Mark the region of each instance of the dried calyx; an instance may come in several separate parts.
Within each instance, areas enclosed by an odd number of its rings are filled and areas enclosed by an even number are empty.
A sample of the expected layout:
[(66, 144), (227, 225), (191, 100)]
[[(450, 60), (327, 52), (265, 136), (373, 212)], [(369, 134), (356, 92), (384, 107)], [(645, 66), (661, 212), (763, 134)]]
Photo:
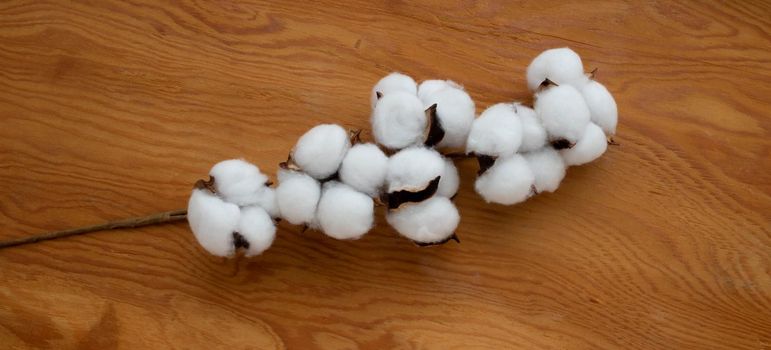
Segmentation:
[(431, 242), (425, 243), (421, 242), (413, 241), (417, 246), (424, 247), (439, 245), (445, 244), (446, 243), (450, 241), (454, 241), (460, 244), (460, 240), (457, 234), (453, 233), (453, 234), (446, 238), (442, 240), (435, 242)]
[(432, 147), (436, 145), (441, 142), (445, 135), (445, 132), (440, 123), (437, 114), (437, 104), (434, 104), (426, 109), (426, 117), (428, 121), (428, 124), (426, 128), (423, 144), (428, 147)]
[(433, 196), (437, 191), (441, 177), (442, 176), (438, 176), (427, 184), (425, 188), (418, 190), (400, 190), (389, 193), (385, 193), (381, 198), (381, 202), (387, 203), (387, 209), (397, 209), (404, 204), (411, 203), (421, 202)]
[(197, 180), (194, 185), (194, 189), (207, 190), (213, 194), (216, 194), (216, 190), (214, 186), (215, 182), (215, 178), (211, 176), (210, 175), (209, 180), (205, 180), (201, 179)]
[(541, 91), (548, 88), (552, 86), (558, 86), (560, 85), (556, 83), (547, 78), (542, 82), (540, 83), (538, 87), (538, 91)]
[(567, 149), (571, 148), (575, 146), (575, 143), (563, 138), (559, 139), (557, 139), (550, 142), (551, 146), (555, 149), (558, 150)]
[(496, 158), (492, 156), (484, 155), (475, 155), (476, 158), (478, 162), (479, 169), (477, 173), (478, 177), (479, 176), (483, 174), (490, 168), (495, 164)]

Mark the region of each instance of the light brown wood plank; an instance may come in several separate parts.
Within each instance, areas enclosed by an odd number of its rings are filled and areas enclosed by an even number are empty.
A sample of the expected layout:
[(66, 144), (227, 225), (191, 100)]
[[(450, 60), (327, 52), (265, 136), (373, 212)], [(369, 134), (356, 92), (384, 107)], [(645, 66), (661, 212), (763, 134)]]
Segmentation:
[(419, 3), (390, 1), (105, 1), (5, 1), (0, 7), (0, 240), (185, 206), (191, 184), (220, 159), (243, 156), (271, 173), (303, 132), (317, 123), (336, 122), (350, 128), (368, 128), (369, 87), (391, 70), (406, 72), (417, 79), (448, 78), (463, 83), (481, 110), (498, 101), (529, 100), (523, 73), (529, 61), (543, 49), (569, 45), (616, 96), (621, 115), (617, 146), (593, 164), (570, 169), (561, 189), (513, 207), (486, 205), (473, 191), (474, 163), (460, 161), (463, 182), (457, 201), (463, 219), (458, 231), (463, 243), (425, 249), (398, 238), (380, 217), (378, 227), (358, 242), (341, 242), (282, 223), (274, 247), (257, 259), (215, 260), (200, 249), (184, 223), (88, 235), (0, 251), (0, 343), (2, 348), (113, 348), (468, 349), (472, 348), (605, 349), (771, 349), (771, 6), (765, 1), (699, 2), (428, 1)]

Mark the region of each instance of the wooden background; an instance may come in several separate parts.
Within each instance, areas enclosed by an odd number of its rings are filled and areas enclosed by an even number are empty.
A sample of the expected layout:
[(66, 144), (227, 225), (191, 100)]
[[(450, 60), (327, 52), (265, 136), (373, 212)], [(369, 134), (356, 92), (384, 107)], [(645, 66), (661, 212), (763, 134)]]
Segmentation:
[(462, 161), (463, 185), (457, 201), (463, 217), (458, 232), (463, 243), (425, 249), (400, 238), (383, 222), (361, 241), (341, 242), (282, 223), (273, 249), (254, 259), (223, 260), (210, 257), (197, 246), (185, 223), (92, 235), (0, 250), (0, 348), (91, 348), (492, 349), (771, 349), (771, 2), (729, 1), (724, 3), (512, 1), (422, 2), (367, 0), (343, 4), (333, 1), (44, 1), (1, 1), (0, 7), (0, 239), (184, 207), (192, 184), (220, 159), (243, 156), (271, 173), (302, 132), (320, 122), (335, 122), (351, 128), (368, 128), (369, 89), (381, 76), (396, 69), (420, 79), (449, 78), (465, 84), (480, 111), (494, 102), (530, 99), (524, 80), (525, 66), (545, 48), (570, 46), (581, 54), (588, 69), (599, 67), (598, 78), (614, 93), (620, 107), (619, 142), (600, 161), (570, 170), (560, 190), (514, 207), (487, 205), (473, 192), (474, 162)]

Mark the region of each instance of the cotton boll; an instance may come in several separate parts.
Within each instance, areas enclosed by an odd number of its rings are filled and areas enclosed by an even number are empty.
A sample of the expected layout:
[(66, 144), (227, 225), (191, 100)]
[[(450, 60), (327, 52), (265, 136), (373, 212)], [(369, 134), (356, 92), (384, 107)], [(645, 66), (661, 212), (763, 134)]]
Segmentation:
[(270, 247), (275, 239), (276, 227), (269, 214), (263, 208), (256, 206), (250, 206), (242, 209), (237, 231), (245, 240), (248, 244), (245, 254), (247, 257), (259, 255)]
[(189, 200), (188, 205), (187, 218), (192, 231), (200, 245), (208, 252), (213, 255), (223, 257), (232, 255), (235, 249), (233, 242), (233, 233), (236, 229), (240, 218), (240, 210), (238, 206), (234, 204), (225, 202), (207, 190), (201, 189), (194, 189)]
[(534, 177), (534, 184), (537, 192), (554, 192), (559, 186), (566, 173), (566, 166), (558, 151), (549, 146), (542, 149), (525, 153), (523, 155), (527, 162), (529, 167), (533, 173)]
[(295, 225), (306, 225), (312, 223), (314, 218), (321, 191), (320, 185), (318, 181), (306, 174), (294, 171), (280, 170), (278, 175), (279, 179), (279, 185), (276, 190), (276, 197), (279, 210), (282, 218)]
[(336, 239), (358, 239), (369, 231), (373, 225), (374, 221), (374, 203), (371, 197), (355, 190), (350, 186), (334, 181), (325, 184), (316, 214), (316, 219), (321, 230), (327, 235)]
[(400, 91), (396, 91), (383, 96), (375, 107), (372, 114), (371, 121), (375, 140), (380, 144), (391, 149), (401, 149), (409, 146), (421, 144), (423, 142), (424, 132), (427, 126), (427, 118), (422, 104), (418, 98), (413, 94)]
[(425, 103), (428, 97), (432, 95), (438, 91), (443, 89), (449, 86), (445, 80), (426, 80), (422, 81), (418, 87), (417, 94), (420, 100)]
[(384, 96), (396, 91), (399, 91), (415, 95), (417, 94), (417, 83), (410, 77), (400, 73), (394, 72), (381, 79), (373, 88), (371, 94), (371, 105), (373, 109), (379, 101), (377, 94), (378, 92)]
[(503, 158), (498, 158), (493, 166), (476, 179), (475, 186), (475, 190), (488, 202), (510, 205), (522, 202), (528, 199), (532, 193), (532, 187), (535, 180), (534, 175), (528, 165), (527, 161), (520, 155), (516, 154), (512, 156)]
[(404, 207), (398, 210), (388, 212), (387, 217), (387, 222), (400, 234), (416, 242), (423, 243), (432, 243), (444, 241), (454, 233), (460, 221), (460, 216), (457, 209), (453, 203), (446, 197), (436, 196), (417, 204)]
[(417, 94), (419, 98), (425, 105), (430, 105), (434, 103), (429, 103), (429, 98), (439, 91), (446, 88), (453, 88), (463, 90), (465, 89), (459, 84), (451, 80), (426, 80), (419, 85)]
[(590, 111), (591, 117), (591, 121), (601, 127), (607, 136), (614, 135), (616, 130), (618, 115), (617, 105), (613, 97), (604, 85), (594, 80), (591, 80), (582, 86), (581, 92)]
[(371, 196), (376, 196), (379, 192), (385, 181), (386, 174), (388, 167), (388, 157), (374, 144), (368, 143), (354, 145), (347, 153), (342, 163), (339, 173), (341, 181), (359, 191), (367, 194)]
[(442, 173), (438, 188), (436, 194), (443, 197), (452, 198), (457, 193), (460, 183), (460, 179), (458, 171), (453, 161), (450, 159), (445, 158), (444, 160), (445, 164), (443, 173)]
[(572, 143), (574, 143), (580, 139), (583, 134), (586, 127), (590, 121), (590, 111), (580, 92), (574, 87), (567, 85), (561, 85), (548, 88), (536, 94), (535, 107), (535, 111), (541, 119), (542, 124), (549, 136), (550, 141), (564, 139)]
[(584, 164), (592, 161), (600, 157), (607, 150), (607, 141), (602, 129), (594, 123), (590, 123), (586, 129), (584, 134), (574, 147), (567, 149), (559, 150), (567, 166), (575, 166)]
[(277, 201), (275, 189), (266, 186), (263, 191), (263, 195), (258, 198), (260, 199), (253, 204), (264, 209), (271, 217), (276, 218), (280, 215)]
[(325, 179), (336, 173), (346, 153), (351, 146), (348, 134), (341, 126), (334, 124), (322, 124), (314, 127), (307, 132), (299, 139), (292, 152), (292, 159), (297, 166), (303, 171), (317, 179)]
[(515, 110), (522, 124), (522, 141), (517, 152), (524, 152), (533, 151), (541, 148), (546, 144), (547, 136), (546, 131), (542, 124), (540, 119), (532, 108), (519, 104), (515, 104)]
[(500, 103), (487, 108), (473, 123), (468, 138), (466, 149), (467, 153), (473, 153), (481, 155), (486, 155), (494, 157), (502, 157), (509, 156), (515, 153), (520, 146), (522, 139), (522, 124), (514, 109), (514, 105), (509, 103)]
[(451, 86), (458, 86), (454, 82), (445, 80), (424, 80), (418, 87), (417, 94), (420, 100), (425, 103), (428, 97), (432, 95), (438, 91)]
[(258, 167), (250, 163), (240, 159), (232, 159), (219, 162), (212, 167), (209, 174), (214, 180), (214, 186), (218, 195), (226, 201), (232, 203), (239, 205), (251, 205), (265, 200), (267, 186), (265, 185), (268, 180), (267, 176), (261, 173)]
[(546, 78), (560, 85), (579, 84), (584, 78), (583, 64), (579, 55), (569, 48), (565, 47), (546, 50), (537, 56), (530, 64), (527, 69), (527, 78), (528, 88), (532, 91), (536, 91)]
[(441, 126), (445, 133), (441, 141), (437, 144), (437, 148), (459, 148), (464, 146), (475, 115), (475, 105), (468, 93), (461, 89), (453, 87), (448, 86), (426, 95), (422, 101), (424, 107), (428, 107), (434, 104), (437, 104), (436, 113)]
[(395, 154), (389, 159), (388, 168), (386, 176), (387, 189), (389, 193), (394, 191), (405, 190), (421, 190), (432, 180), (442, 175), (445, 169), (445, 163), (441, 155), (435, 150), (423, 147), (411, 147), (403, 150)]

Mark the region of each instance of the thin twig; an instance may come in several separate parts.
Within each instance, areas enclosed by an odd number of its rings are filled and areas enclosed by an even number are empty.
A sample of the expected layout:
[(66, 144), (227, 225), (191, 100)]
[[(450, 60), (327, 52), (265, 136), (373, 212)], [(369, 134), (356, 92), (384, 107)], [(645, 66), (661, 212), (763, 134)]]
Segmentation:
[(133, 228), (152, 225), (174, 222), (186, 219), (187, 214), (187, 210), (183, 209), (157, 213), (149, 215), (125, 219), (115, 220), (100, 224), (44, 233), (5, 241), (0, 241), (0, 249), (21, 245), (84, 234), (99, 231), (126, 228)]

